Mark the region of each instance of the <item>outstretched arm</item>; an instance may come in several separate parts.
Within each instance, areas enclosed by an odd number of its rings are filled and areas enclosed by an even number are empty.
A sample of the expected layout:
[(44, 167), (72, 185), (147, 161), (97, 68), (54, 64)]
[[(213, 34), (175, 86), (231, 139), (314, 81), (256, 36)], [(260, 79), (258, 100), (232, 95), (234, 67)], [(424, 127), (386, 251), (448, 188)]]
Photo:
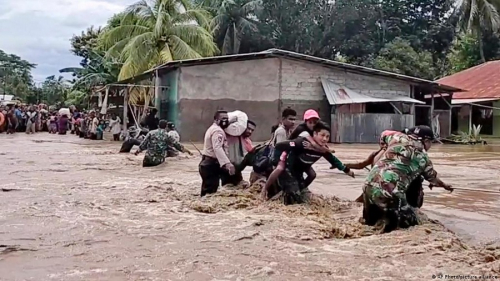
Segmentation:
[(370, 165), (373, 165), (374, 163), (375, 157), (384, 149), (382, 148), (377, 151), (371, 153), (368, 157), (368, 158), (360, 162), (355, 163), (351, 163), (345, 164), (345, 166), (350, 168), (351, 169), (362, 169)]
[(322, 156), (333, 166), (330, 168), (336, 168), (342, 171), (352, 177), (354, 177), (354, 173), (350, 170), (350, 168), (345, 166), (340, 160), (331, 153), (326, 153)]
[(151, 135), (152, 134), (148, 133), (145, 138), (141, 143), (139, 146), (138, 150), (135, 153), (136, 155), (145, 150), (146, 150), (150, 141)]
[(429, 182), (430, 182), (429, 188), (433, 189), (432, 188), (433, 186), (442, 187), (447, 190), (452, 191), (454, 191), (453, 190), (452, 186), (445, 183), (437, 176), (437, 172), (434, 170), (432, 162), (428, 158), (427, 160), (427, 164), (422, 174), (424, 178), (425, 179)]

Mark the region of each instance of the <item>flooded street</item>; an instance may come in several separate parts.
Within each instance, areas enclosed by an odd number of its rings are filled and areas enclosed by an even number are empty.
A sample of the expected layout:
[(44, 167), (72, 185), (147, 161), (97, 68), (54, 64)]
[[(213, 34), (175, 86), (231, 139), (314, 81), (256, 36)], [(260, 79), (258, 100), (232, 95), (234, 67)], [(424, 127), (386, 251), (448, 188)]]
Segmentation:
[[(283, 206), (277, 202), (262, 203), (251, 189), (242, 191), (223, 187), (217, 194), (200, 199), (199, 194), (201, 181), (198, 174), (199, 156), (170, 159), (164, 164), (153, 168), (141, 168), (142, 156), (118, 153), (120, 143), (84, 140), (71, 135), (63, 136), (40, 133), (35, 135), (0, 135), (0, 177), (2, 181), (0, 196), (0, 280), (341, 280), (431, 280), (432, 275), (480, 275), (500, 277), (500, 240), (500, 198), (498, 194), (455, 190), (452, 194), (441, 189), (425, 190), (424, 212), (433, 220), (420, 226), (381, 235), (360, 224), (361, 204), (352, 202), (360, 193), (366, 171), (356, 171), (357, 177), (353, 179), (336, 170), (330, 170), (325, 160), (314, 166), (318, 176), (310, 190), (319, 195), (312, 206)], [(500, 168), (500, 147), (442, 146), (435, 145), (430, 153), (436, 169), (444, 181), (456, 187), (499, 190)], [(336, 156), (345, 163), (364, 159), (377, 145), (338, 145)], [(250, 167), (243, 176), (248, 179)]]

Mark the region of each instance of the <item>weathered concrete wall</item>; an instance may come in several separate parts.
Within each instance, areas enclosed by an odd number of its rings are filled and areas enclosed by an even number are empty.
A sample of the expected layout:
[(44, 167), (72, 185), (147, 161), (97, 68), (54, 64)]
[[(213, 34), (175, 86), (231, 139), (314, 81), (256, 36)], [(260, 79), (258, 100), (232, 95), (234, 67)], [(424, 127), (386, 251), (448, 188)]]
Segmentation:
[(410, 96), (410, 85), (400, 81), (372, 76), (353, 73), (321, 66), (310, 63), (286, 59), (281, 59), (282, 77), (282, 102), (283, 108), (289, 106), (297, 110), (298, 114), (302, 115), (304, 111), (310, 108), (319, 109), (320, 116), (325, 121), (330, 123), (330, 108), (321, 83), (321, 78), (329, 78), (339, 85), (343, 85), (350, 89), (366, 95), (383, 98), (395, 95)]
[(272, 58), (268, 59), (230, 62), (217, 64), (182, 67), (178, 85), (178, 108), (179, 120), (178, 125), (183, 141), (201, 141), (207, 128), (213, 121), (213, 115), (217, 109), (222, 109), (230, 111), (239, 110), (246, 112), (251, 120), (257, 123), (257, 128), (252, 139), (257, 140), (269, 139), (271, 127), (279, 115), (279, 59)]
[(280, 58), (269, 58), (256, 60), (227, 62), (216, 64), (181, 67), (178, 83), (178, 120), (177, 125), (180, 130), (182, 141), (201, 141), (205, 131), (212, 121), (214, 112), (218, 109), (231, 110), (241, 110), (249, 114), (249, 118), (257, 123), (257, 129), (253, 136), (253, 140), (264, 140), (270, 138), (270, 129), (279, 119), (280, 111), (289, 106), (297, 111), (300, 119), (305, 110), (312, 108), (318, 110), (323, 120), (331, 125), (331, 116), (330, 107), (323, 90), (321, 83), (321, 77), (332, 79), (336, 82), (360, 93), (376, 97), (385, 97), (393, 95), (399, 95), (410, 96), (410, 85), (405, 83), (394, 80), (346, 72), (309, 63)]

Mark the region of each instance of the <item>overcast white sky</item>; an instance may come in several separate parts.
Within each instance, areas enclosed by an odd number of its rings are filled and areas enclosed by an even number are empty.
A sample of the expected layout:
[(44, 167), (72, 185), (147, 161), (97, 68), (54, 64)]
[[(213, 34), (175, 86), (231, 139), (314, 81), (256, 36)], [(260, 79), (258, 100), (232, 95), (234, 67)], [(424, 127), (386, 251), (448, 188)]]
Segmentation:
[(70, 46), (69, 41), (73, 34), (79, 34), (89, 26), (103, 26), (109, 17), (121, 11), (128, 5), (137, 2), (137, 0), (0, 0), (0, 49), (8, 53), (13, 53), (37, 65), (33, 75), (36, 82), (42, 81), (49, 75), (59, 75), (58, 70), (65, 67), (79, 66), (80, 59), (69, 52)]

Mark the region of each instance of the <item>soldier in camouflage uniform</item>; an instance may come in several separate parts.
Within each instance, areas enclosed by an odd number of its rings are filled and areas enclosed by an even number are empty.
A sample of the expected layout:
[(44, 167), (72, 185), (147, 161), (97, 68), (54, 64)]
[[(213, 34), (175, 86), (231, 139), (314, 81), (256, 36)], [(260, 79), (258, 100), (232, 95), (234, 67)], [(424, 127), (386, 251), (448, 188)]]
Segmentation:
[(173, 138), (169, 136), (166, 130), (167, 123), (164, 119), (159, 122), (159, 129), (154, 130), (149, 132), (144, 139), (135, 153), (136, 156), (141, 152), (147, 149), (147, 151), (143, 161), (143, 167), (147, 167), (156, 166), (164, 162), (168, 148), (172, 146), (179, 151), (189, 153), (187, 154), (193, 155), (190, 151), (186, 149), (178, 142)]
[(420, 175), (435, 186), (439, 186), (451, 191), (453, 190), (450, 185), (446, 184), (439, 179), (428, 156), (426, 151), (430, 149), (434, 136), (431, 128), (427, 126), (417, 126), (407, 133), (409, 135), (401, 134), (396, 134), (386, 137), (387, 149), (384, 154), (377, 162), (371, 170), (366, 179), (363, 189), (364, 202), (363, 217), (367, 225), (378, 225), (383, 228), (383, 232), (388, 232), (398, 227), (404, 228), (419, 224), (419, 219), (413, 207), (408, 204), (406, 197), (406, 193), (410, 183)]
[[(382, 156), (390, 143), (393, 145), (401, 141), (404, 142), (408, 139), (404, 138), (400, 138), (399, 136), (408, 134), (409, 132), (413, 132), (414, 128), (406, 129), (402, 131), (385, 130), (381, 135), (379, 141), (380, 149), (371, 153), (369, 157), (361, 162), (344, 164), (351, 169), (363, 169), (369, 165), (373, 166)], [(424, 194), (422, 185), (424, 180), (423, 176), (420, 175), (414, 179), (409, 186), (406, 193), (406, 197), (408, 204), (412, 206), (412, 207), (421, 208), (423, 204)], [(356, 199), (356, 202), (363, 202), (363, 195), (362, 195)]]

